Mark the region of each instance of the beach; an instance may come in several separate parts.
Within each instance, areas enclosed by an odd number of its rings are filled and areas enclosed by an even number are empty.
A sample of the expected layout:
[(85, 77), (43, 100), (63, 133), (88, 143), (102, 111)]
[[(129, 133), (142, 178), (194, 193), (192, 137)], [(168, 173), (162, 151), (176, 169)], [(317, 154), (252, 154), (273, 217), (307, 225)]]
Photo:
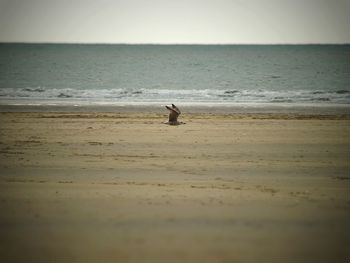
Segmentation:
[(184, 111), (180, 118), (184, 125), (170, 126), (162, 123), (167, 120), (167, 110), (101, 112), (83, 111), (31, 111), (22, 111), (0, 112), (0, 256), (2, 262), (235, 262), (349, 262), (350, 256), (350, 114), (309, 114), (281, 112), (268, 113), (215, 111)]

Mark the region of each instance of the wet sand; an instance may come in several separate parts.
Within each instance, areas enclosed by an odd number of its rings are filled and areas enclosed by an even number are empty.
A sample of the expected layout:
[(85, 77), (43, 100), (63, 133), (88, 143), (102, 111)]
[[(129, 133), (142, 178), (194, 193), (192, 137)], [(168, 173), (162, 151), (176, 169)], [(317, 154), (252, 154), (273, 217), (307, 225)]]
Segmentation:
[(195, 113), (183, 115), (181, 119), (186, 125), (168, 126), (161, 123), (167, 119), (166, 112), (160, 114), (155, 112), (141, 113), (135, 111), (118, 113), (66, 112), (24, 112), (0, 113), (0, 257), (2, 262), (234, 262), (345, 262), (350, 260), (350, 115), (306, 115), (291, 113), (257, 114), (251, 113), (223, 114)]

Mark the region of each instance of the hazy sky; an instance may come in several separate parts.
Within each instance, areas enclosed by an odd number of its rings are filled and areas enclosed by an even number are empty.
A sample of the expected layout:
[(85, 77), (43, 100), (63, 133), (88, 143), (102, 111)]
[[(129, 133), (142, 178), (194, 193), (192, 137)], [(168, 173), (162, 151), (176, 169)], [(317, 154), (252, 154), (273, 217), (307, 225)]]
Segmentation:
[(350, 0), (113, 0), (0, 0), (0, 42), (72, 42), (95, 43), (266, 43), (350, 43)]

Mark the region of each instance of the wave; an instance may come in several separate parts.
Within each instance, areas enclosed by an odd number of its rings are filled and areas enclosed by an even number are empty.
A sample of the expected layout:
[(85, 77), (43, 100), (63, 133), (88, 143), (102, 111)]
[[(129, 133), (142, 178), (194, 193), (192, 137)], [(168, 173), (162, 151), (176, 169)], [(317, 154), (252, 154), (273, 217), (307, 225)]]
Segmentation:
[(72, 96), (73, 95), (69, 95), (64, 93), (61, 93), (56, 97), (61, 98), (71, 98)]
[(292, 103), (293, 101), (293, 100), (288, 98), (282, 97), (276, 97), (272, 99), (271, 102), (276, 103)]
[(251, 90), (245, 89), (241, 90), (237, 89), (164, 89), (157, 88), (143, 89), (125, 89), (121, 88), (109, 89), (73, 89), (67, 88), (59, 89), (43, 87), (27, 87), (23, 88), (4, 88), (0, 89), (0, 100), (16, 99), (37, 100), (90, 101), (123, 102), (164, 102), (171, 101), (176, 102), (231, 103), (238, 103), (242, 102), (255, 103), (313, 103), (313, 102), (350, 104), (350, 90), (345, 89), (339, 90), (318, 90), (314, 91), (308, 90), (298, 90), (294, 91), (286, 90), (279, 90), (281, 91), (263, 89)]
[(25, 91), (32, 92), (44, 92), (45, 90), (45, 89), (41, 87), (33, 88), (28, 88), (30, 87), (22, 89)]
[(340, 94), (349, 94), (350, 92), (350, 90), (338, 90), (336, 91), (335, 92), (335, 93)]

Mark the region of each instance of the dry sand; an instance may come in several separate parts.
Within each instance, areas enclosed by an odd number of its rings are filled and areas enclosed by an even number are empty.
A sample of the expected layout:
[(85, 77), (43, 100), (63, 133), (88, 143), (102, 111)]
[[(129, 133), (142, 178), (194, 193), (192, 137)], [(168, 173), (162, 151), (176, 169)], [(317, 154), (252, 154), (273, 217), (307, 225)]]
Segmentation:
[(161, 123), (166, 120), (166, 115), (153, 113), (0, 113), (0, 262), (7, 262), (345, 262), (350, 260), (350, 116), (304, 116), (292, 114), (187, 114), (182, 119), (188, 124), (179, 126), (168, 126)]

